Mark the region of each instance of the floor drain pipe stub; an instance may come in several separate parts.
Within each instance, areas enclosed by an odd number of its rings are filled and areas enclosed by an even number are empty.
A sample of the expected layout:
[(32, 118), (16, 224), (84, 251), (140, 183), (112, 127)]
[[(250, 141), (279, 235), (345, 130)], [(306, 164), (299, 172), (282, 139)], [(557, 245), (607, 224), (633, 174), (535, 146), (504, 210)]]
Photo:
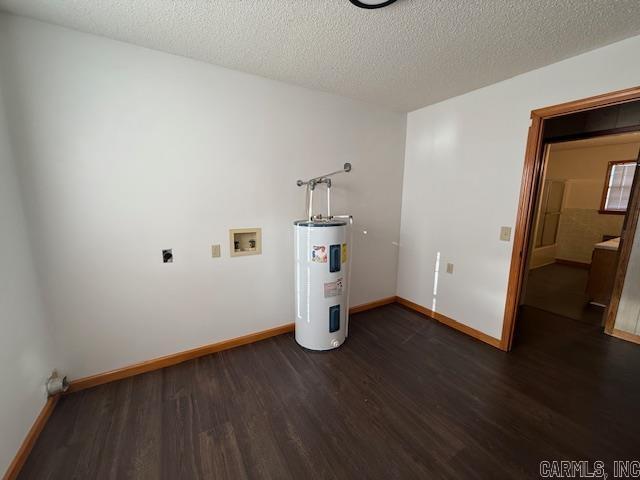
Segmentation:
[(53, 396), (62, 393), (66, 392), (69, 387), (69, 384), (66, 376), (61, 377), (59, 376), (52, 376), (47, 380), (46, 387), (48, 396)]

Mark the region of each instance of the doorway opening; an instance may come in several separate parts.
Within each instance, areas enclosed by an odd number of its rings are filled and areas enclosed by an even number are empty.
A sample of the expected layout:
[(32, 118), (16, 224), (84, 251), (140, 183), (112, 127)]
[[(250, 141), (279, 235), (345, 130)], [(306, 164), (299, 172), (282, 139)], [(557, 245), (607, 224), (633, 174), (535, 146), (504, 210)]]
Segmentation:
[(619, 245), (626, 216), (640, 148), (640, 131), (620, 134), (603, 135), (577, 140), (548, 142), (545, 146), (543, 171), (529, 243), (527, 267), (521, 297), (520, 314), (529, 318), (547, 318), (550, 322), (577, 321), (599, 328), (604, 327), (604, 314), (611, 300), (617, 266)]
[[(500, 348), (509, 350), (513, 342), (516, 320), (521, 313), (521, 305), (533, 304), (532, 308), (545, 307), (546, 311), (579, 321), (596, 324), (606, 332), (615, 335), (614, 326), (622, 292), (640, 209), (639, 176), (635, 174), (638, 162), (638, 150), (629, 158), (610, 158), (606, 163), (606, 170), (598, 179), (589, 177), (583, 164), (568, 176), (561, 175), (562, 168), (572, 163), (565, 158), (577, 155), (570, 151), (611, 144), (632, 145), (640, 130), (640, 87), (533, 111), (527, 147), (509, 280), (504, 324)], [(597, 249), (612, 252), (608, 258), (595, 258)], [(593, 209), (598, 182), (602, 182), (599, 203)], [(592, 265), (596, 270), (590, 280)]]

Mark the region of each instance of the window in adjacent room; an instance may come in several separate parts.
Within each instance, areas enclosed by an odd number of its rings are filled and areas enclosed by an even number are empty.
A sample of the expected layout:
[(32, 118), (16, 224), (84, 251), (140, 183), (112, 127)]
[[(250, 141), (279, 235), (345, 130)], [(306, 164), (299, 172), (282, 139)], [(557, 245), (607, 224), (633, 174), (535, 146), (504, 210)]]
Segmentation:
[(629, 200), (636, 167), (636, 160), (630, 160), (628, 161), (622, 161), (610, 162), (608, 167), (604, 192), (600, 213), (610, 213), (625, 214)]

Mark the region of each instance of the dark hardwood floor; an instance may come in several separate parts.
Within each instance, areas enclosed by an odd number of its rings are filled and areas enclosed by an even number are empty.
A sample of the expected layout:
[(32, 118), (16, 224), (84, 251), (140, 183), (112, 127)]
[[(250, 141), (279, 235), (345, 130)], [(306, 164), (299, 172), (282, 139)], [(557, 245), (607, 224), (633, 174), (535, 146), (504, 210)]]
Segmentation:
[[(518, 325), (516, 344), (511, 353), (504, 353), (395, 304), (353, 316), (349, 341), (335, 352), (315, 353), (297, 347), (292, 333), (63, 397), (22, 470), (21, 479), (109, 479), (376, 478), (537, 478), (540, 460), (604, 460), (609, 470), (613, 459), (640, 458), (640, 347), (602, 334), (597, 326), (568, 321), (560, 325), (553, 315), (525, 307)], [(550, 336), (551, 330), (563, 327), (565, 335)]]

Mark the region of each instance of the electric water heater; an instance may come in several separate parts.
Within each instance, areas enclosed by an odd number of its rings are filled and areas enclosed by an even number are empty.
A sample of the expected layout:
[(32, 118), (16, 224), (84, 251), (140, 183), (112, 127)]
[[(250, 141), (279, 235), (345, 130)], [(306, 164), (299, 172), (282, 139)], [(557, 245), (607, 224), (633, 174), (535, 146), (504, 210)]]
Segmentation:
[[(352, 217), (347, 215), (332, 216), (330, 202), (331, 181), (328, 177), (351, 169), (350, 164), (346, 164), (343, 170), (312, 179), (306, 182), (298, 181), (298, 186), (307, 185), (307, 219), (294, 221), (295, 287), (295, 337), (298, 344), (310, 350), (327, 350), (339, 347), (346, 339), (348, 332), (349, 287), (350, 243)], [(313, 193), (317, 186), (323, 184), (327, 185), (327, 216), (313, 215)]]

